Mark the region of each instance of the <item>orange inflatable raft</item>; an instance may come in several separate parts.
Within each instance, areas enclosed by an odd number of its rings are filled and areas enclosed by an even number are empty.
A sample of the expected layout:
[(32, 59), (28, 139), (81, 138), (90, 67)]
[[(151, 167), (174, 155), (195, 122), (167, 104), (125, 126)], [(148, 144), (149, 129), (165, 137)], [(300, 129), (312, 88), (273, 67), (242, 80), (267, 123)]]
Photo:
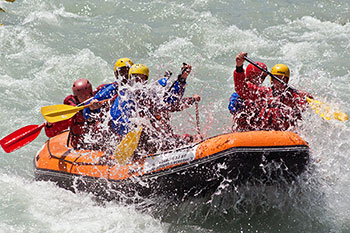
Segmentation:
[(233, 185), (243, 184), (249, 182), (269, 183), (283, 180), (289, 182), (302, 173), (306, 168), (310, 158), (310, 150), (308, 144), (296, 134), (291, 132), (267, 131), (254, 131), (250, 132), (238, 132), (225, 134), (213, 137), (193, 145), (144, 157), (130, 164), (122, 166), (113, 160), (106, 161), (103, 151), (88, 151), (84, 150), (76, 151), (66, 145), (68, 132), (63, 133), (48, 140), (35, 157), (34, 162), (36, 180), (46, 180), (55, 182), (61, 187), (75, 191), (79, 190), (91, 192), (98, 196), (102, 196), (108, 199), (114, 199), (122, 196), (127, 197), (153, 197), (163, 195), (180, 197), (201, 195), (214, 192), (224, 179), (231, 181)]

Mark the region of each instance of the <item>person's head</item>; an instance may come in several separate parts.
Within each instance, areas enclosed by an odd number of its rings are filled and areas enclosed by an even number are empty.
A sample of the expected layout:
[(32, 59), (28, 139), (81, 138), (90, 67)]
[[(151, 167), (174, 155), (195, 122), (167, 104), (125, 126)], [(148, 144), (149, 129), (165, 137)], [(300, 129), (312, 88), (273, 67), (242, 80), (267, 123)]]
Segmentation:
[(127, 82), (126, 80), (128, 76), (128, 73), (130, 68), (133, 64), (132, 60), (128, 58), (121, 58), (117, 60), (114, 66), (114, 74), (117, 80), (119, 76), (120, 77), (123, 79), (121, 81), (125, 83)]
[(90, 82), (86, 79), (77, 79), (73, 84), (72, 89), (74, 96), (78, 99), (80, 103), (88, 99), (93, 96), (92, 86)]
[[(267, 73), (262, 71), (253, 65), (251, 64), (249, 64), (246, 69), (246, 78), (251, 82), (256, 85), (261, 85), (264, 81), (267, 75)], [(267, 70), (267, 66), (263, 63), (261, 62), (257, 62), (255, 63), (264, 69)]]
[[(272, 74), (281, 80), (285, 83), (288, 84), (290, 75), (290, 71), (287, 65), (283, 64), (276, 64), (273, 68), (272, 66), (271, 74)], [(276, 80), (272, 78), (271, 79), (271, 83), (275, 90), (283, 90), (285, 87), (286, 86), (282, 84)]]
[(134, 64), (130, 69), (128, 75), (128, 80), (134, 82), (140, 82), (144, 83), (148, 80), (149, 74), (149, 69), (146, 65), (140, 64)]

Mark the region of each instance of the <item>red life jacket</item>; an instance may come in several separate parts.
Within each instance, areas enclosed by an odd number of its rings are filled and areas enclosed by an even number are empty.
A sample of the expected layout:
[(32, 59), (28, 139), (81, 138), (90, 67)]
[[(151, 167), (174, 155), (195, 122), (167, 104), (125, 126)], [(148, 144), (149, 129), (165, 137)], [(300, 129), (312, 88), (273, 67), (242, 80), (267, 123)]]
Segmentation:
[[(46, 134), (48, 137), (52, 137), (69, 128), (70, 128), (70, 133), (68, 139), (68, 143), (70, 142), (73, 148), (77, 149), (78, 145), (82, 145), (83, 143), (84, 126), (85, 119), (83, 116), (82, 111), (79, 111), (79, 112), (69, 119), (64, 121), (54, 123), (50, 126), (46, 126), (45, 129)], [(69, 105), (75, 106), (79, 104), (79, 102), (77, 98), (72, 95), (70, 95), (65, 98), (63, 103)]]

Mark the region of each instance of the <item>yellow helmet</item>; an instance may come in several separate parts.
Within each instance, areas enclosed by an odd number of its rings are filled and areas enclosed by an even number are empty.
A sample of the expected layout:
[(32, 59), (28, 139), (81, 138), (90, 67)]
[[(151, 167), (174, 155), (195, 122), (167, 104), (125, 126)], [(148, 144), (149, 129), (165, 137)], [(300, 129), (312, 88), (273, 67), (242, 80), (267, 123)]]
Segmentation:
[(149, 69), (146, 65), (140, 64), (134, 64), (134, 66), (133, 64), (129, 70), (128, 77), (129, 79), (132, 74), (142, 74), (147, 76), (148, 79), (149, 75)]
[(114, 67), (114, 68), (115, 73), (118, 68), (127, 67), (131, 67), (133, 64), (132, 60), (128, 58), (121, 58), (117, 60)]
[(282, 75), (289, 78), (290, 76), (290, 71), (287, 65), (281, 64), (276, 64), (276, 65), (272, 67), (271, 74), (276, 75)]

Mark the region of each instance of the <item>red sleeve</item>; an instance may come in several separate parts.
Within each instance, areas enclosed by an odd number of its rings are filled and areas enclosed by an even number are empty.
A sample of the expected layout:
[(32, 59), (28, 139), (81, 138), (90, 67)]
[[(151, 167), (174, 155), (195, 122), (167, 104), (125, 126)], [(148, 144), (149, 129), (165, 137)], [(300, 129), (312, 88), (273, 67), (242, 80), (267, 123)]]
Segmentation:
[(243, 98), (244, 99), (249, 99), (253, 101), (265, 97), (267, 97), (271, 91), (271, 89), (267, 87), (259, 86), (257, 86), (247, 81), (245, 77), (245, 73), (243, 72), (237, 72), (235, 69), (234, 74), (234, 78), (235, 90), (239, 96)]
[(72, 119), (66, 119), (68, 120), (57, 122), (52, 124), (52, 126), (45, 126), (45, 132), (47, 136), (48, 137), (52, 137), (57, 135), (64, 130), (68, 129), (72, 124)]

